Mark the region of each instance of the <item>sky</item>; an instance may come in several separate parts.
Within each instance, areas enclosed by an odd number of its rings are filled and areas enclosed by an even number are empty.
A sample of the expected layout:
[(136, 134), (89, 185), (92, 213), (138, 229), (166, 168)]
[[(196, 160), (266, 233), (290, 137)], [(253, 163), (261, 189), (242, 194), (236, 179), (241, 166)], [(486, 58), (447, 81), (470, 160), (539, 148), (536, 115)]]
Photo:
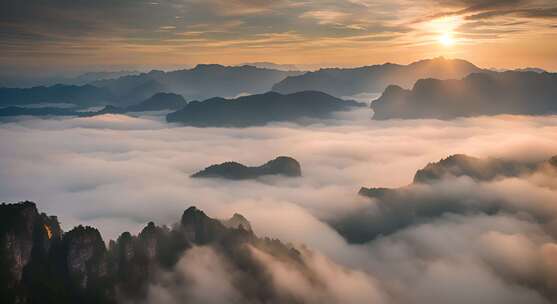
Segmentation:
[(25, 73), (72, 71), (163, 68), (168, 69), (191, 66), (201, 63), (235, 64), (264, 61), (286, 64), (298, 64), (307, 67), (334, 66), (358, 66), (388, 62), (407, 63), (420, 59), (441, 56), (466, 59), (482, 67), (511, 68), (536, 66), (549, 70), (557, 70), (557, 2), (549, 0), (322, 0), (107, 0), (1, 0), (0, 5), (0, 65), (4, 72)]

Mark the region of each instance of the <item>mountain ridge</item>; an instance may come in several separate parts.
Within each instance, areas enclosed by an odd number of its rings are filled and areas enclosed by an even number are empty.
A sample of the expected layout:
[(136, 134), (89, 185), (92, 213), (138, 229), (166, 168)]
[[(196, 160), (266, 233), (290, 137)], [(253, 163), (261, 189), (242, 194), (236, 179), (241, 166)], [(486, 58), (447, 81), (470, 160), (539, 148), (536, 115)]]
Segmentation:
[(198, 127), (241, 127), (258, 126), (273, 122), (295, 121), (304, 117), (315, 118), (329, 118), (333, 112), (346, 110), (364, 105), (353, 101), (339, 99), (322, 92), (308, 91), (284, 95), (275, 92), (239, 97), (235, 99), (213, 98), (202, 101), (193, 101), (189, 103), (182, 109), (167, 115), (167, 121)]
[(447, 119), (485, 115), (509, 114), (538, 115), (557, 113), (557, 74), (549, 73), (525, 72), (508, 71), (504, 72), (473, 73), (461, 79), (443, 80), (430, 78), (418, 80), (412, 88), (408, 90), (395, 85), (388, 86), (381, 96), (370, 104), (374, 114), (373, 118), (378, 120), (389, 119), (415, 119), (426, 118)]
[(420, 78), (439, 78), (444, 79), (461, 78), (473, 72), (480, 72), (484, 70), (467, 61), (460, 59), (446, 59), (442, 57), (437, 58), (420, 60), (407, 65), (389, 63), (352, 68), (329, 68), (294, 76), (290, 76), (273, 86), (273, 90), (282, 93), (289, 93), (307, 90), (318, 90), (337, 97), (354, 95), (364, 93), (378, 93), (383, 91), (387, 86), (395, 84), (404, 87), (410, 87)]

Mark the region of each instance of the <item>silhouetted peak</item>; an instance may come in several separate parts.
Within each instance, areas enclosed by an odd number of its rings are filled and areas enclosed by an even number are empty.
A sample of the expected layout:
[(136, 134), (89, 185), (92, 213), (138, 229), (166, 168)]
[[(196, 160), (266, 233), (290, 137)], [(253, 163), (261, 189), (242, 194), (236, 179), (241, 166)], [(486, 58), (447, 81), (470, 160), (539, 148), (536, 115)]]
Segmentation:
[(251, 232), (252, 232), (252, 230), (250, 222), (242, 215), (238, 213), (234, 213), (232, 217), (228, 219), (224, 220), (221, 220), (221, 223), (228, 228), (231, 228), (245, 230)]
[(258, 167), (249, 167), (236, 162), (227, 162), (210, 166), (192, 175), (193, 178), (221, 178), (238, 180), (247, 179), (253, 179), (267, 175), (281, 175), (291, 177), (296, 177), (301, 176), (301, 167), (298, 161), (293, 158), (284, 156), (280, 156)]
[(452, 65), (458, 65), (467, 66), (475, 68), (479, 70), (479, 68), (470, 62), (462, 59), (453, 58), (447, 58), (443, 56), (439, 56), (432, 58), (428, 59), (424, 59), (414, 62), (409, 65), (414, 66), (438, 66), (440, 67)]
[(387, 95), (392, 94), (396, 94), (404, 91), (406, 90), (397, 85), (389, 85), (385, 90), (383, 94)]
[[(436, 79), (432, 78), (423, 78), (425, 79), (421, 79), (417, 80), (413, 87), (413, 90), (420, 92), (426, 92), (430, 90), (433, 90), (434, 87), (442, 84), (441, 80)], [(483, 74), (479, 73), (477, 74), (481, 75)]]
[(186, 224), (196, 223), (210, 219), (203, 211), (194, 206), (190, 206), (192, 207), (187, 208), (183, 213), (181, 220), (182, 225), (188, 225)]
[(64, 247), (65, 261), (68, 273), (72, 281), (80, 289), (86, 289), (93, 288), (100, 280), (108, 275), (106, 256), (106, 249), (105, 244), (98, 230), (92, 227), (79, 225), (68, 232), (64, 234), (62, 241)]
[(264, 172), (269, 172), (269, 174), (279, 174), (283, 175), (296, 177), (301, 175), (301, 167), (298, 161), (291, 157), (284, 156), (280, 156), (270, 161), (260, 167)]
[(383, 197), (392, 190), (388, 188), (380, 188), (382, 187), (374, 188), (369, 188), (361, 187), (361, 188), (358, 193), (360, 195), (372, 198), (381, 198)]
[(37, 210), (36, 205), (34, 202), (28, 201), (22, 201), (24, 202), (12, 203), (1, 203), (0, 207), (3, 212), (21, 212), (25, 210), (33, 210), (33, 211), (38, 213)]
[(161, 75), (165, 74), (165, 72), (161, 70), (152, 70), (150, 71), (146, 74), (152, 76), (157, 75)]
[(194, 71), (218, 71), (223, 69), (227, 67), (226, 66), (218, 64), (198, 64), (191, 70)]
[[(102, 238), (99, 231), (96, 228), (89, 226), (78, 225), (71, 230), (64, 234), (64, 239), (65, 241), (69, 241), (78, 240), (82, 238), (86, 238), (90, 240), (99, 241), (102, 243)], [(122, 234), (126, 236), (126, 231)], [(127, 232), (128, 235), (130, 233), (128, 232)]]
[(364, 106), (354, 101), (339, 99), (325, 93), (313, 91), (304, 91), (285, 95), (275, 92), (244, 96), (232, 99), (216, 98), (211, 98), (201, 102), (190, 102), (182, 109), (167, 115), (167, 122), (178, 122), (193, 126), (208, 127), (214, 126), (221, 127), (244, 127), (262, 125), (272, 122), (289, 121), (295, 121), (305, 118), (329, 118), (336, 111), (346, 111), (354, 107)]
[(482, 159), (461, 154), (456, 154), (434, 163), (430, 163), (425, 167), (417, 171), (414, 178), (414, 183), (423, 183), (441, 180), (444, 178), (466, 176), (476, 180), (486, 181), (494, 179), (499, 176), (516, 176), (530, 169), (529, 165), (520, 163), (493, 158), (488, 158)]

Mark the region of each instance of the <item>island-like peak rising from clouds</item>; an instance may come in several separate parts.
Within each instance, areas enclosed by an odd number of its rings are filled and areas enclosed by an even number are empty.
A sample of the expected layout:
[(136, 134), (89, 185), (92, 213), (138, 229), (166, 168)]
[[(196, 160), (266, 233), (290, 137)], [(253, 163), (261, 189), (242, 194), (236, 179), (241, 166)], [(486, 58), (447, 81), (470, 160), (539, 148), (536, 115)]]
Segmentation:
[(279, 175), (289, 177), (297, 177), (301, 176), (301, 167), (298, 161), (291, 157), (283, 156), (278, 157), (260, 166), (251, 167), (235, 162), (227, 162), (210, 166), (192, 175), (195, 178), (220, 178), (236, 180), (253, 179), (264, 176), (271, 175)]

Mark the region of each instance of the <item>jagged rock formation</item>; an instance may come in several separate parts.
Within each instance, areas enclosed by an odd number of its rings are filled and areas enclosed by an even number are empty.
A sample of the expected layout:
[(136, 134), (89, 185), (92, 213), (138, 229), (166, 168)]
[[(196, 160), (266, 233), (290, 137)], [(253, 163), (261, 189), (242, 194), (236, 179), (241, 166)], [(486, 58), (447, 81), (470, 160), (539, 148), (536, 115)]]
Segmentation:
[(237, 180), (252, 179), (267, 175), (280, 175), (290, 177), (296, 177), (301, 176), (301, 167), (298, 161), (293, 158), (284, 156), (280, 156), (260, 166), (254, 167), (249, 167), (236, 162), (227, 162), (220, 164), (210, 166), (192, 175), (193, 178), (221, 178)]
[(271, 122), (294, 121), (304, 117), (315, 118), (329, 118), (333, 112), (347, 110), (362, 105), (354, 101), (342, 100), (321, 92), (311, 91), (305, 91), (286, 95), (273, 92), (257, 95), (245, 96), (234, 99), (213, 98), (200, 102), (193, 101), (181, 110), (167, 115), (167, 122), (176, 122), (187, 125), (203, 127), (244, 127), (264, 125)]
[(419, 79), (410, 91), (397, 86), (388, 86), (380, 98), (372, 102), (371, 107), (374, 112), (373, 119), (413, 119), (426, 118), (447, 119), (472, 116), (506, 114), (540, 115), (557, 113), (557, 74), (551, 73), (521, 72), (508, 71), (501, 73), (494, 72), (474, 73), (460, 80)]
[[(269, 277), (252, 253), (254, 249), (275, 257), (313, 275), (305, 267), (298, 251), (276, 240), (258, 238), (252, 231), (249, 222), (239, 214), (224, 222), (208, 217), (204, 212), (194, 207), (185, 210), (180, 221), (171, 228), (156, 226), (152, 221), (136, 236), (126, 232), (122, 233), (116, 241), (110, 241), (108, 249), (96, 228), (79, 226), (66, 233), (62, 232), (56, 217), (39, 214), (34, 203), (0, 204), (0, 302), (8, 303), (144, 303), (150, 286), (158, 281), (162, 273), (171, 271), (188, 250), (200, 246), (212, 248), (237, 270), (237, 283), (244, 299), (250, 302), (271, 303), (287, 302), (292, 300), (273, 288)], [(259, 286), (254, 289), (245, 286)]]
[(362, 93), (381, 93), (388, 85), (396, 85), (409, 88), (419, 79), (425, 78), (451, 79), (464, 77), (473, 72), (481, 72), (482, 70), (471, 63), (463, 60), (441, 58), (422, 60), (406, 65), (401, 65), (389, 63), (355, 68), (330, 68), (295, 76), (290, 76), (273, 86), (273, 91), (285, 94), (309, 90), (321, 91), (338, 97), (351, 96)]

